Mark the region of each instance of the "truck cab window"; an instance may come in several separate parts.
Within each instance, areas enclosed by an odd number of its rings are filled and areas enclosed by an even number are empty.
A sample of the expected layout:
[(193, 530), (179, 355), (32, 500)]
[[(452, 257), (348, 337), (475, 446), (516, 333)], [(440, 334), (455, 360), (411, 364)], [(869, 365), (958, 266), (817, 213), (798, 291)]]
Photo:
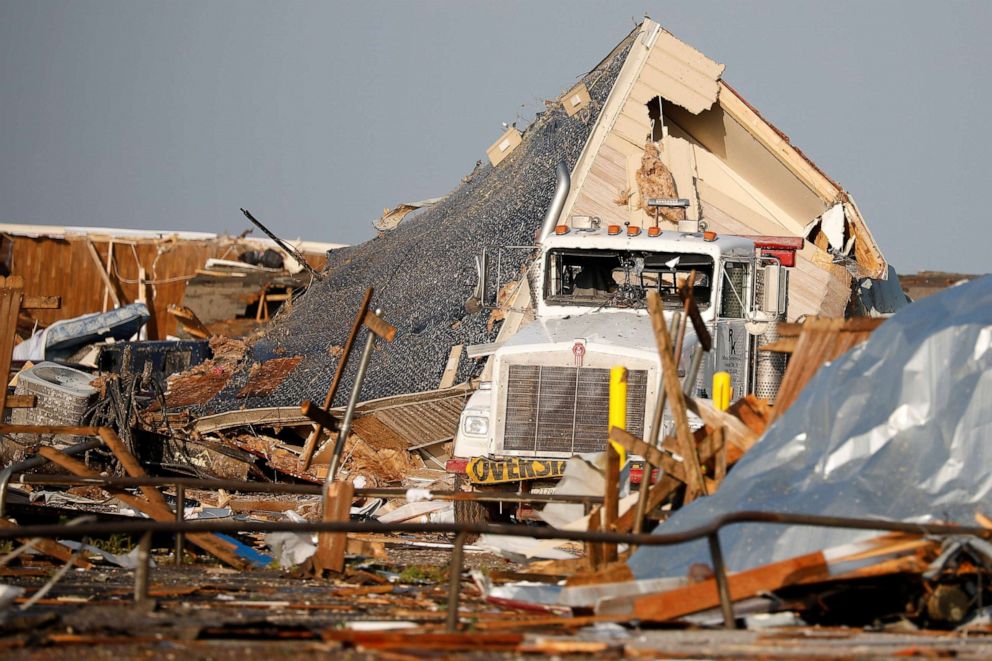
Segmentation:
[(693, 291), (699, 309), (709, 308), (712, 293), (713, 259), (707, 255), (687, 253), (654, 253), (631, 251), (578, 250), (556, 250), (548, 253), (545, 278), (545, 299), (550, 304), (640, 308), (645, 307), (645, 295), (648, 290), (657, 290), (668, 308), (677, 309), (681, 307), (677, 289), (690, 278), (692, 271), (696, 273)]
[(724, 279), (720, 299), (720, 317), (740, 319), (745, 317), (748, 283), (748, 264), (744, 262), (725, 262), (724, 267)]

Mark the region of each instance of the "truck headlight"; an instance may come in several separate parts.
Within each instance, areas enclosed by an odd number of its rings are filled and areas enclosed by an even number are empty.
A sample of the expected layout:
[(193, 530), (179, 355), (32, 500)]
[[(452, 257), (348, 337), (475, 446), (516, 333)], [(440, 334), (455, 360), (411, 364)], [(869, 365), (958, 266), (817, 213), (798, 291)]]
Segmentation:
[(476, 415), (466, 415), (463, 421), (463, 430), (466, 434), (479, 436), (487, 434), (489, 422), (488, 416)]

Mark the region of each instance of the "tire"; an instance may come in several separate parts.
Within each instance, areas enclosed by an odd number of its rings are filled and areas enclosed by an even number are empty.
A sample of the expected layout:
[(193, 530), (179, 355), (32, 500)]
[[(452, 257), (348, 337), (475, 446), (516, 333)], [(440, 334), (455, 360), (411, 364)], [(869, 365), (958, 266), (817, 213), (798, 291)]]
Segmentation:
[[(476, 501), (462, 500), (455, 500), (453, 504), (454, 516), (456, 524), (474, 523), (486, 523), (490, 521), (490, 513), (488, 508), (484, 505)], [(464, 475), (459, 474), (455, 476), (454, 489), (456, 492), (465, 491), (472, 491), (468, 481)]]

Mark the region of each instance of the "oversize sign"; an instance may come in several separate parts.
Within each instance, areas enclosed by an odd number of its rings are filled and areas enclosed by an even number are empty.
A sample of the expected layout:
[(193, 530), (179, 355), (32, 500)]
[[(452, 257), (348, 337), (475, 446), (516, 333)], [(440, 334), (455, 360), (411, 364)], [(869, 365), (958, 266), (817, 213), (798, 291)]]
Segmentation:
[(512, 482), (537, 479), (560, 478), (564, 473), (566, 460), (537, 460), (525, 458), (514, 458), (499, 460), (492, 460), (482, 457), (475, 457), (469, 461), (466, 470), (471, 482), (477, 484), (487, 484)]

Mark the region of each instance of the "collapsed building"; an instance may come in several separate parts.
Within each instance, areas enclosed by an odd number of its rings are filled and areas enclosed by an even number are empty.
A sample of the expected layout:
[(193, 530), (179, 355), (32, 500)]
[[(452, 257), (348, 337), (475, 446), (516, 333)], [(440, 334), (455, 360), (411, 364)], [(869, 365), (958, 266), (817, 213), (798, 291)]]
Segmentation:
[[(147, 603), (152, 534), (175, 536), (175, 575), (184, 580), (185, 540), (237, 571), (207, 584), (154, 586), (161, 610), (135, 614), (129, 625), (175, 644), (178, 637), (300, 637), (367, 649), (476, 650), (481, 629), (508, 630), (501, 652), (662, 653), (640, 638), (645, 622), (714, 624), (766, 613), (795, 614), (796, 622), (853, 623), (843, 605), (871, 593), (857, 609), (860, 624), (882, 618), (951, 629), (981, 613), (992, 566), (987, 516), (974, 510), (987, 495), (979, 438), (986, 421), (988, 278), (943, 294), (885, 321), (907, 301), (851, 196), (820, 170), (722, 79), (723, 68), (647, 19), (524, 129), (508, 128), (455, 190), (440, 198), (399, 204), (373, 223), (380, 235), (361, 245), (330, 249), (322, 273), (300, 279), (217, 262), (190, 278), (182, 299), (207, 317), (224, 297), (262, 309), (270, 286), (309, 285), (248, 340), (211, 337), (212, 359), (169, 379), (168, 392), (149, 391), (146, 371), (115, 363), (94, 383), (49, 363), (21, 370), (15, 394), (21, 412), (3, 431), (22, 438), (0, 480), (0, 504), (25, 521), (99, 511), (105, 525), (75, 530), (142, 532), (142, 543), (128, 556), (82, 544), (48, 542), (41, 553), (88, 570), (92, 559), (134, 568), (134, 600)], [(632, 494), (633, 470), (596, 430), (592, 441), (607, 451), (568, 457), (552, 494), (523, 488), (495, 504), (529, 503), (552, 528), (460, 522), (457, 506), (482, 503), (485, 493), (463, 491), (443, 463), (466, 400), (489, 370), (486, 358), (535, 317), (533, 263), (549, 227), (581, 230), (608, 226), (628, 236), (671, 234), (752, 251), (762, 239), (788, 240), (790, 297), (777, 340), (762, 351), (792, 355), (774, 403), (749, 393), (717, 409), (677, 378), (677, 358), (655, 290), (645, 294), (665, 382), (648, 392), (662, 415), (667, 397), (677, 433), (652, 440), (635, 427), (605, 427), (611, 441), (640, 459), (641, 487)], [(173, 246), (135, 244), (115, 259), (112, 237), (104, 255), (69, 232), (60, 247), (102, 274), (106, 298), (133, 284), (157, 314), (172, 280), (195, 266), (179, 259), (169, 272), (158, 261)], [(103, 641), (129, 628), (73, 613), (83, 589), (112, 603), (128, 590), (81, 573), (46, 604), (65, 617), (38, 623), (50, 644)], [(348, 436), (329, 415), (328, 406), (343, 403), (362, 367), (350, 362), (334, 398), (317, 407), (363, 324), (382, 341), (370, 359)], [(470, 552), (491, 561), (544, 559), (513, 570), (472, 571), (473, 588), (460, 604), (468, 534), (482, 535)], [(59, 579), (31, 564), (17, 578), (22, 608), (33, 607)], [(414, 548), (447, 568), (447, 602), (432, 572), (396, 573), (397, 555)], [(335, 442), (316, 450), (315, 423), (345, 439), (346, 479), (334, 480)], [(77, 419), (26, 418), (22, 412), (45, 408), (53, 390)], [(210, 612), (210, 626), (178, 633), (168, 618), (187, 619), (189, 605)], [(771, 510), (788, 499), (798, 519), (779, 537), (757, 523), (783, 524)], [(242, 241), (213, 240), (189, 260), (225, 259)], [(542, 627), (560, 633), (593, 623), (576, 636), (526, 642), (517, 630)], [(985, 644), (921, 637), (931, 650), (987, 650)], [(36, 527), (0, 533), (13, 540), (19, 535), (74, 537), (74, 530)], [(43, 240), (12, 230), (13, 268), (24, 268), (23, 245)], [(259, 626), (234, 608), (276, 609)], [(766, 510), (738, 521), (718, 518), (744, 505)], [(22, 475), (48, 461), (73, 475)], [(690, 282), (676, 294), (688, 317), (695, 299)], [(725, 536), (727, 556), (719, 549), (720, 526), (750, 525)], [(863, 519), (840, 521), (822, 516), (843, 508)], [(653, 536), (637, 534), (644, 521), (663, 521)], [(5, 491), (15, 471), (22, 477), (8, 505)], [(187, 333), (200, 327), (164, 308)], [(335, 585), (300, 578), (333, 572)], [(115, 499), (156, 524), (107, 504)], [(901, 653), (901, 638), (887, 641), (886, 652)], [(301, 246), (312, 268), (325, 260)], [(261, 573), (275, 561), (294, 571)], [(36, 620), (12, 624), (21, 636)], [(901, 582), (893, 598), (877, 597)], [(99, 399), (94, 416), (80, 414)], [(448, 637), (435, 636), (443, 618)], [(981, 528), (964, 526), (974, 513)]]
[[(499, 343), (531, 317), (530, 292), (523, 275), (534, 253), (535, 236), (554, 195), (558, 163), (566, 165), (571, 183), (559, 217), (566, 219), (596, 218), (599, 222), (647, 228), (659, 222), (647, 202), (658, 195), (688, 200), (680, 216), (719, 233), (804, 238), (790, 282), (789, 321), (813, 314), (835, 316), (890, 313), (905, 303), (895, 272), (887, 263), (852, 198), (721, 78), (725, 67), (687, 45), (647, 18), (575, 85), (555, 99), (523, 132), (511, 126), (453, 192), (441, 198), (397, 206), (376, 223), (383, 231), (370, 242), (330, 252), (324, 275), (252, 344), (245, 364), (196, 408), (201, 413), (295, 404), (307, 399), (320, 400), (348, 331), (349, 319), (367, 286), (376, 288), (373, 302), (398, 329), (396, 340), (379, 351), (369, 368), (361, 394), (363, 400), (438, 388), (452, 347)], [(300, 358), (294, 370), (281, 372), (282, 381), (264, 396), (243, 396), (252, 367), (294, 355)], [(465, 303), (478, 296), (476, 259), (484, 249), (492, 267), (484, 289), (490, 297), (475, 308)], [(457, 383), (479, 374), (484, 362), (464, 351), (458, 353)], [(351, 365), (335, 403), (342, 404), (356, 369)], [(678, 221), (668, 210), (661, 222)]]

